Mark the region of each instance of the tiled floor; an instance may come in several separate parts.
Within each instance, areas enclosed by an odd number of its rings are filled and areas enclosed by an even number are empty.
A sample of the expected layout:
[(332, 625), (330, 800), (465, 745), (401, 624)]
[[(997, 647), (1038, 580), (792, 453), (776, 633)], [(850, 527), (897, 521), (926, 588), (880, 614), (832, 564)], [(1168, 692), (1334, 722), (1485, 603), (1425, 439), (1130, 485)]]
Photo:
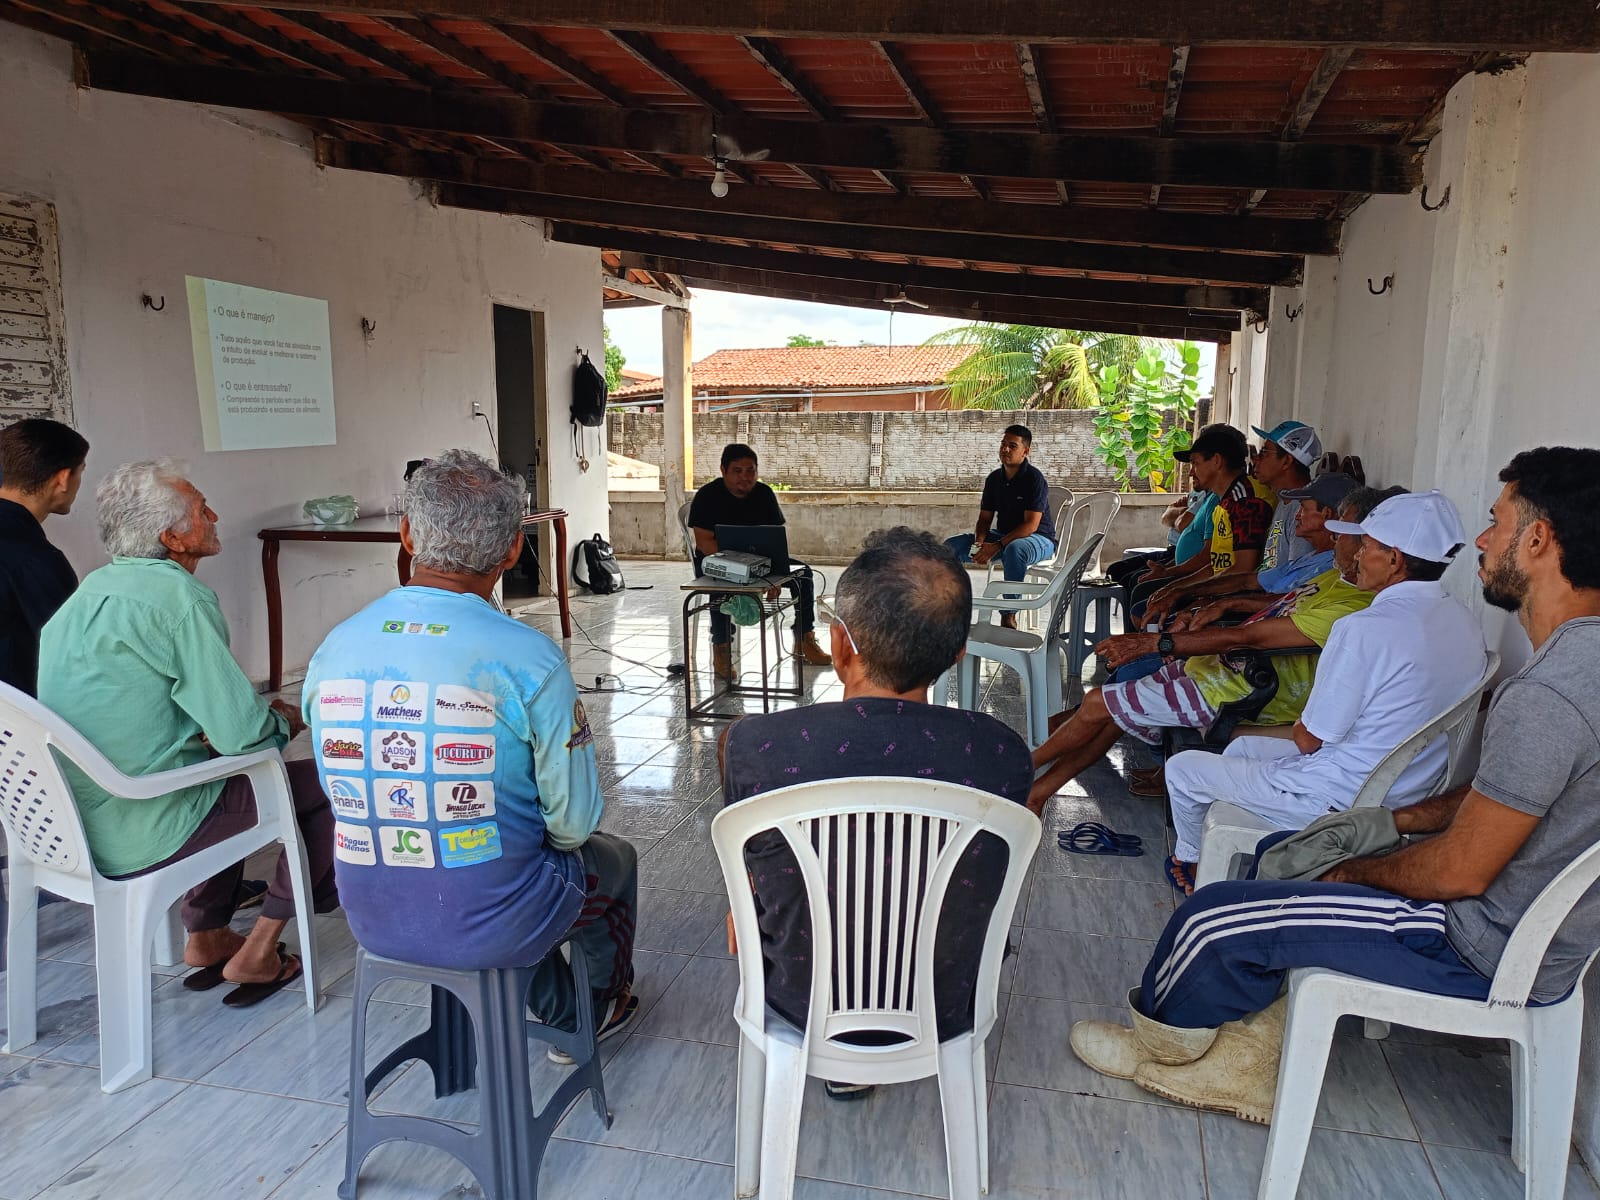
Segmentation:
[[(328, 994), (314, 1017), (290, 990), (251, 1010), (225, 1010), (214, 993), (188, 993), (169, 969), (155, 976), (155, 1080), (112, 1097), (99, 1092), (92, 938), (87, 909), (58, 903), (42, 909), (39, 1039), (21, 1055), (0, 1057), (0, 1200), (334, 1198), (341, 1177), (353, 942), (341, 916), (318, 918), (317, 943)], [(638, 982), (646, 1013), (630, 1035), (603, 1047), (615, 1125), (605, 1131), (584, 1102), (567, 1117), (544, 1162), (544, 1200), (656, 1197), (716, 1200), (732, 1195), (735, 974), (723, 946), (724, 891), (707, 835), (719, 799), (713, 742), (720, 726), (686, 724), (680, 687), (662, 673), (680, 654), (677, 616), (682, 566), (626, 563), (628, 582), (652, 589), (574, 600), (581, 633), (569, 650), (578, 681), (615, 673), (627, 690), (586, 697), (605, 774), (608, 829), (633, 839), (642, 854)], [(1002, 976), (1002, 1019), (990, 1043), (993, 1197), (1245, 1200), (1255, 1195), (1266, 1130), (1176, 1107), (1084, 1068), (1066, 1046), (1066, 1028), (1080, 1017), (1115, 1016), (1173, 902), (1157, 857), (1099, 859), (1065, 855), (1046, 837), (1020, 912), (1019, 952)], [(1386, 1043), (1338, 1038), (1300, 1195), (1325, 1200), (1508, 1200), (1523, 1193), (1506, 1151), (1510, 1123), (1507, 1057), (1503, 1045), (1449, 1041), (1398, 1028)], [(831, 1102), (811, 1087), (799, 1163), (801, 1200), (877, 1200), (946, 1194), (937, 1088), (930, 1081), (884, 1089), (858, 1105)], [(362, 1174), (361, 1200), (459, 1200), (480, 1194), (465, 1170), (440, 1153), (397, 1144), (376, 1150)], [(1091, 816), (1160, 844), (1165, 832), (1159, 807), (1126, 797), (1119, 754), (1052, 803), (1047, 830)], [(473, 1120), (476, 1094), (433, 1102), (426, 1069), (414, 1065), (383, 1090), (375, 1107)], [(372, 1045), (387, 1047), (424, 1023), (421, 994), (381, 992), (370, 1022)], [(1020, 727), (1021, 706), (1014, 677), (990, 685), (987, 708)], [(1567, 1194), (1573, 1200), (1600, 1200), (1592, 1179), (1574, 1159)], [(808, 672), (816, 700), (838, 695), (831, 672)], [(526, 620), (553, 629), (549, 602), (536, 602)], [(536, 1056), (535, 1087), (549, 1087), (558, 1071)]]

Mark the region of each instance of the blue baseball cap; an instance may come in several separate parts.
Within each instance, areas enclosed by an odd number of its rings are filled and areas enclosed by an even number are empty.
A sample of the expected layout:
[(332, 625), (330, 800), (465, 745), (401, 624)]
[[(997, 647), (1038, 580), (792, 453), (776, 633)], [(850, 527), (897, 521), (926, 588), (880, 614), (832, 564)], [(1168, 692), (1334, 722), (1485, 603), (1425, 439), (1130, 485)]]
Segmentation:
[(1323, 455), (1323, 448), (1319, 437), (1311, 426), (1296, 420), (1286, 420), (1281, 422), (1270, 431), (1252, 426), (1252, 431), (1259, 437), (1271, 442), (1304, 466), (1311, 467)]

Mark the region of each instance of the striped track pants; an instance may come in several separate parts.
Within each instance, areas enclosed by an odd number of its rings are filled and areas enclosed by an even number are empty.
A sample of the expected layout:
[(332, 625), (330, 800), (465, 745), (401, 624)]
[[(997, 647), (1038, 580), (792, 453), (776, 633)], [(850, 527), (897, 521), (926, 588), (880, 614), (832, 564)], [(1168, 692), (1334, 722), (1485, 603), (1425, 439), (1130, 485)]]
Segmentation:
[(1173, 913), (1143, 976), (1143, 1009), (1161, 1023), (1190, 1028), (1215, 1026), (1267, 1007), (1281, 993), (1285, 972), (1297, 967), (1325, 967), (1380, 982), (1438, 994), (1480, 999), (1487, 996), (1490, 982), (1467, 965), (1446, 941), (1446, 909), (1441, 903), (1414, 901), (1361, 885), (1252, 880), (1218, 883), (1200, 889)]

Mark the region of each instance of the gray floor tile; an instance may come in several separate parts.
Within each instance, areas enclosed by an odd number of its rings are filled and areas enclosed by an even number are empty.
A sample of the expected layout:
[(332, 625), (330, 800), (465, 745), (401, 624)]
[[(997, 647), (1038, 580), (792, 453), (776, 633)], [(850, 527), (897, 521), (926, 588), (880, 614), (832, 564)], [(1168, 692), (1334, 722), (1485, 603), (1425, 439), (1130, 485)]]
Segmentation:
[[(1525, 1193), (1525, 1180), (1506, 1153), (1476, 1151), (1453, 1147), (1427, 1146), (1426, 1150), (1446, 1200), (1521, 1200)], [(1600, 1200), (1600, 1189), (1575, 1155), (1568, 1165), (1565, 1200)]]
[(1379, 1042), (1359, 1037), (1334, 1038), (1316, 1117), (1317, 1127), (1412, 1140), (1418, 1135)]
[(724, 877), (709, 836), (694, 828), (692, 817), (672, 833), (658, 842), (653, 852), (640, 862), (640, 888), (663, 889), (714, 894), (719, 897), (725, 896)]
[(638, 1030), (638, 1023), (648, 1016), (671, 986), (690, 959), (687, 955), (636, 950), (634, 954), (635, 977), (631, 991), (640, 998), (640, 1015), (633, 1028)]
[(1126, 1005), (1108, 1006), (1067, 1002), (1028, 996), (1015, 996), (1009, 1010), (995, 1076), (996, 1082), (1143, 1103), (1169, 1103), (1129, 1082), (1104, 1076), (1082, 1063), (1072, 1051), (1068, 1039), (1072, 1023), (1082, 1020), (1102, 1020), (1124, 1025), (1130, 1023)]
[(635, 948), (678, 953), (694, 953), (713, 931), (723, 928), (728, 909), (726, 897), (719, 893), (694, 892), (641, 887), (639, 891), (639, 911), (635, 940)]
[(738, 966), (733, 960), (695, 957), (682, 969), (664, 995), (638, 1027), (637, 1034), (737, 1046), (738, 1030), (733, 1017), (733, 1006), (738, 987)]
[[(798, 1156), (800, 1176), (937, 1197), (948, 1196), (942, 1113), (937, 1081), (930, 1078), (909, 1083), (880, 1087), (863, 1101), (841, 1102), (828, 1099), (820, 1080), (807, 1081)], [(864, 1128), (875, 1131), (872, 1137), (863, 1137)]]
[(1155, 884), (1060, 875), (1042, 874), (1035, 878), (1024, 921), (1025, 926), (1152, 940), (1158, 939), (1172, 913), (1172, 888), (1166, 883)]
[[(347, 1100), (350, 1069), (350, 1027), (353, 1002), (343, 998), (326, 998), (314, 1019), (304, 1006), (232, 1055), (204, 1076), (200, 1082), (287, 1097), (341, 1104)], [(375, 1063), (385, 1054), (428, 1026), (428, 1011), (417, 1006), (373, 1001), (368, 1005), (366, 1062)]]
[(0, 1164), (0, 1196), (15, 1200), (31, 1197), (179, 1094), (186, 1085), (158, 1078), (110, 1096), (100, 1091), (99, 1071), (74, 1066), (38, 1062), (22, 1064), (0, 1083)]
[(556, 1139), (547, 1148), (540, 1179), (540, 1200), (621, 1200), (633, 1197), (679, 1197), (683, 1200), (721, 1200), (732, 1195), (732, 1167), (679, 1157)]
[[(110, 1192), (122, 1200), (163, 1200), (175, 1196), (225, 1196), (237, 1200), (266, 1197), (325, 1144), (342, 1120), (341, 1110), (325, 1105), (195, 1084), (86, 1159), (41, 1195), (41, 1200), (97, 1200)], [(238, 1137), (220, 1142), (214, 1139), (223, 1130), (235, 1131)], [(197, 1147), (209, 1143), (210, 1153), (196, 1153)]]
[[(64, 1042), (87, 1034), (97, 1036), (98, 1009), (96, 999), (96, 976), (92, 966), (42, 958), (36, 966), (36, 1039), (26, 1047), (15, 1047), (15, 1051), (34, 1057), (45, 1055)], [(5, 1009), (0, 1005), (0, 1029), (4, 1029)], [(160, 986), (164, 977), (153, 977), (152, 986)]]
[[(412, 1143), (393, 1142), (375, 1148), (364, 1163), (358, 1176), (359, 1200), (480, 1200), (483, 1195), (466, 1166), (444, 1151)], [(272, 1200), (338, 1200), (338, 1188), (344, 1176), (346, 1140), (341, 1123), (323, 1147), (271, 1193)]]
[(615, 1119), (611, 1130), (606, 1130), (589, 1108), (581, 1106), (561, 1125), (561, 1137), (730, 1165), (733, 1151), (733, 1118), (736, 1051), (730, 1047), (634, 1035), (605, 1067), (607, 1094)]
[(632, 841), (639, 850), (641, 838), (652, 843), (667, 834), (695, 809), (699, 801), (679, 799), (657, 793), (633, 793), (626, 790), (607, 791), (600, 829)]
[(1153, 947), (1152, 942), (1079, 933), (1032, 928), (1024, 930), (1013, 991), (1017, 994), (1112, 1006), (1125, 1005), (1128, 988), (1137, 985)]
[(634, 769), (626, 777), (618, 790), (620, 794), (665, 800), (676, 800), (690, 805), (697, 804), (707, 798), (720, 787), (721, 780), (714, 769), (701, 769), (692, 758), (676, 762), (658, 764), (654, 761)]
[(1409, 1044), (1384, 1045), (1384, 1052), (1423, 1142), (1509, 1154), (1511, 1127), (1511, 1083), (1508, 1057), (1446, 1047)]
[(664, 751), (670, 749), (673, 744), (667, 740), (618, 736), (596, 732), (595, 739), (597, 757), (600, 762), (621, 766), (637, 766), (649, 762)]
[[(1316, 1130), (1311, 1134), (1297, 1200), (1349, 1200), (1358, 1196), (1386, 1200), (1441, 1200), (1441, 1193), (1423, 1149), (1418, 1143), (1336, 1131)], [(1247, 1200), (1256, 1196), (1265, 1154), (1268, 1129), (1221, 1114), (1201, 1114), (1207, 1184), (1211, 1200)]]
[(1177, 1108), (997, 1085), (990, 1109), (991, 1145), (991, 1196), (997, 1200), (1064, 1200), (1094, 1197), (1098, 1200), (1204, 1200), (1197, 1114)]

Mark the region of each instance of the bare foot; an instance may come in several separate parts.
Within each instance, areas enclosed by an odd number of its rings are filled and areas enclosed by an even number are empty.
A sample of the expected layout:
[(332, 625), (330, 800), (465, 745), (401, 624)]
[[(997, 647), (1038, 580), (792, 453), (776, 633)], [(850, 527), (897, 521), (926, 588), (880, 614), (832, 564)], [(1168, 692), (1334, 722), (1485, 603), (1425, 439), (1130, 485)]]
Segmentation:
[(253, 953), (247, 955), (242, 952), (230, 959), (223, 970), (223, 976), (226, 981), (237, 984), (270, 982), (279, 977), (280, 972), (298, 964), (298, 956), (290, 954), (279, 955), (274, 945), (267, 955), (259, 956)]
[(188, 936), (184, 953), (184, 962), (193, 967), (207, 967), (232, 958), (245, 943), (245, 938), (230, 928), (223, 928), (192, 932)]

